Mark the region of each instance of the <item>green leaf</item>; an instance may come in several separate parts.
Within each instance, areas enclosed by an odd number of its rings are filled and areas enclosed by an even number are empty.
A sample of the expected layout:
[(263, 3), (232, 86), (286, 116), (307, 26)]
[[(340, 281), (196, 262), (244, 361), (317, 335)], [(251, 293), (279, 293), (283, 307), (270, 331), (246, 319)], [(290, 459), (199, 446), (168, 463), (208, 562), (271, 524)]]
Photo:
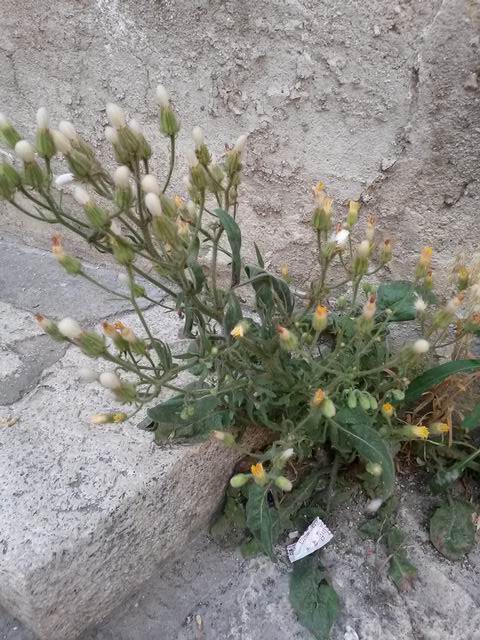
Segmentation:
[(233, 217), (224, 210), (219, 208), (214, 210), (221, 224), (225, 230), (229, 241), (232, 252), (232, 286), (238, 284), (240, 281), (241, 267), (241, 232), (239, 227)]
[(265, 265), (264, 266), (264, 261), (260, 251), (256, 243), (254, 241), (254, 246), (256, 254), (258, 266), (263, 269)]
[(245, 559), (249, 559), (255, 557), (259, 555), (263, 552), (263, 548), (260, 542), (254, 538), (253, 538), (243, 543), (240, 548), (242, 555)]
[(187, 261), (188, 270), (192, 280), (195, 293), (199, 293), (202, 289), (205, 282), (205, 276), (203, 271), (201, 267), (194, 256), (190, 255)]
[(283, 280), (278, 278), (258, 267), (254, 265), (246, 265), (245, 270), (249, 279), (254, 279), (252, 286), (256, 293), (256, 302), (259, 312), (265, 311), (269, 316), (273, 308), (275, 296), (280, 304), (283, 312), (290, 316), (294, 308), (294, 298), (287, 283)]
[(228, 338), (230, 338), (230, 332), (235, 326), (242, 318), (242, 313), (238, 298), (234, 293), (230, 291), (227, 300), (224, 311), (224, 335)]
[(384, 497), (388, 497), (392, 493), (395, 482), (395, 468), (392, 453), (385, 442), (375, 429), (370, 426), (370, 419), (366, 413), (359, 409), (351, 410), (343, 406), (337, 413), (333, 422), (345, 435), (352, 446), (365, 461), (381, 464), (383, 471), (379, 483)]
[(282, 516), (294, 517), (299, 510), (309, 499), (317, 488), (321, 476), (321, 472), (317, 470), (313, 470), (298, 486), (295, 486), (295, 490), (291, 493), (283, 500), (281, 510)]
[(254, 537), (261, 545), (263, 552), (272, 559), (274, 558), (273, 547), (273, 533), (274, 519), (272, 516), (272, 511), (269, 506), (267, 500), (267, 490), (253, 483), (249, 488), (247, 505), (246, 506), (246, 515), (248, 528)]
[(388, 553), (390, 557), (388, 574), (390, 578), (401, 592), (408, 591), (411, 587), (413, 582), (417, 576), (417, 568), (409, 561), (404, 545), (408, 535), (398, 527), (394, 525), (388, 532), (386, 536), (386, 545)]
[(480, 427), (480, 403), (478, 403), (471, 412), (464, 419), (461, 425), (463, 429), (467, 430), (471, 430)]
[(329, 640), (331, 629), (338, 615), (339, 603), (337, 594), (327, 581), (327, 574), (318, 564), (317, 556), (309, 556), (294, 563), (294, 567), (290, 579), (290, 602), (299, 619), (300, 623), (304, 626), (319, 640)]
[(377, 309), (382, 310), (391, 309), (393, 313), (388, 320), (393, 321), (405, 321), (414, 320), (416, 317), (415, 303), (418, 297), (421, 297), (427, 301), (432, 303), (436, 300), (434, 295), (429, 291), (421, 288), (408, 281), (393, 281), (379, 285), (377, 292)]
[(475, 528), (472, 517), (474, 513), (474, 509), (470, 504), (457, 500), (452, 500), (444, 504), (436, 510), (430, 521), (430, 538), (432, 543), (439, 552), (451, 561), (459, 560), (475, 546)]
[(456, 374), (472, 372), (480, 369), (480, 360), (471, 359), (467, 360), (459, 360), (448, 362), (432, 368), (426, 371), (412, 381), (407, 389), (404, 402), (411, 403), (417, 400), (424, 393), (436, 385), (442, 382), (449, 377)]
[[(207, 433), (212, 429), (225, 427), (229, 417), (229, 412), (223, 409), (219, 410), (220, 401), (217, 396), (209, 393), (209, 387), (205, 387), (198, 383), (187, 386), (185, 390), (204, 390), (204, 395), (197, 398), (182, 394), (174, 396), (166, 401), (148, 410), (147, 415), (156, 425), (156, 441), (160, 441), (174, 432), (177, 437), (198, 435)], [(190, 405), (193, 409), (193, 413), (187, 417), (181, 417), (186, 404)]]

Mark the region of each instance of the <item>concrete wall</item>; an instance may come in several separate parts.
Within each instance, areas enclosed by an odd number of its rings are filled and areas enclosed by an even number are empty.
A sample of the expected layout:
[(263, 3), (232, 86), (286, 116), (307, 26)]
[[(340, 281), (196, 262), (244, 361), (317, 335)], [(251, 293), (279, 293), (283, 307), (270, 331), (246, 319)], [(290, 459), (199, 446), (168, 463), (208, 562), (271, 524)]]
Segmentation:
[[(404, 273), (421, 245), (429, 242), (436, 250), (434, 264), (439, 272), (455, 251), (478, 249), (480, 111), (478, 85), (480, 34), (480, 3), (476, 0), (181, 0), (2, 0), (2, 25), (0, 33), (0, 109), (12, 116), (22, 129), (31, 134), (36, 107), (47, 105), (54, 121), (63, 117), (74, 120), (91, 141), (106, 153), (102, 130), (106, 122), (104, 103), (109, 100), (118, 101), (156, 136), (155, 84), (162, 81), (171, 91), (184, 125), (181, 149), (187, 146), (191, 126), (202, 124), (215, 151), (220, 154), (224, 144), (246, 130), (250, 135), (243, 213), (249, 240), (255, 238), (275, 268), (286, 261), (300, 281), (311, 273), (313, 262), (309, 225), (310, 186), (322, 177), (339, 204), (349, 197), (362, 197), (385, 235), (394, 239), (398, 256), (394, 271)], [(17, 214), (1, 214), (0, 227), (35, 234), (31, 226), (22, 230)], [(165, 151), (159, 153), (158, 173), (165, 171)]]

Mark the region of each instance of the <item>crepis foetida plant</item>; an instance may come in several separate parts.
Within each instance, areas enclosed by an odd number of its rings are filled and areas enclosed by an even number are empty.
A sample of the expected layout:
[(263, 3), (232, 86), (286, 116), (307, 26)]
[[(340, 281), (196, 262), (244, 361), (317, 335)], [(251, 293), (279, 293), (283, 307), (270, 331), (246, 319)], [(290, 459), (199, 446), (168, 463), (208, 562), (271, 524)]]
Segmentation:
[[(159, 177), (149, 172), (153, 149), (136, 120), (128, 120), (121, 107), (108, 103), (106, 111), (110, 124), (104, 132), (117, 167), (107, 168), (72, 123), (64, 121), (52, 129), (45, 108), (38, 109), (35, 144), (28, 143), (4, 115), (0, 115), (0, 134), (11, 158), (0, 163), (0, 196), (25, 216), (68, 230), (117, 262), (120, 272), (116, 291), (95, 279), (67, 249), (58, 233), (52, 237), (52, 255), (71, 276), (89, 279), (110, 295), (129, 301), (143, 329), (140, 334), (122, 322), (104, 322), (98, 330), (87, 329), (68, 316), (57, 322), (38, 314), (38, 323), (53, 339), (73, 344), (92, 360), (107, 363), (78, 372), (85, 383), (98, 383), (115, 395), (120, 410), (92, 415), (94, 425), (122, 422), (146, 406), (157, 444), (174, 437), (214, 437), (243, 452), (241, 431), (250, 424), (266, 430), (269, 444), (261, 451), (247, 451), (248, 466), (231, 477), (230, 498), (245, 506), (246, 526), (258, 549), (273, 557), (275, 542), (307, 501), (317, 497), (328, 514), (336, 478), (353, 463), (360, 464), (359, 478), (379, 506), (393, 491), (395, 479), (394, 456), (405, 446), (418, 446), (423, 452), (448, 445), (454, 427), (446, 421), (408, 423), (401, 407), (416, 394), (411, 385), (424, 368), (436, 364), (437, 349), (452, 345), (455, 360), (468, 350), (469, 340), (480, 328), (479, 266), (459, 260), (454, 266), (450, 292), (443, 299), (434, 292), (431, 247), (422, 247), (411, 281), (387, 281), (379, 276), (393, 256), (390, 240), (378, 242), (374, 218), (363, 220), (357, 200), (336, 208), (322, 181), (313, 188), (311, 224), (318, 262), (316, 275), (303, 292), (293, 285), (286, 266), (278, 274), (266, 270), (260, 246), (255, 245), (255, 258), (248, 262), (242, 253), (242, 236), (238, 218), (242, 192), (242, 173), (248, 141), (244, 134), (216, 161), (200, 127), (194, 127), (182, 195), (170, 192), (177, 158), (176, 144), (181, 122), (163, 85), (156, 92), (160, 132), (169, 147), (169, 161)], [(155, 334), (144, 308), (155, 307), (161, 313), (176, 313), (183, 321), (188, 348), (180, 353)], [(402, 347), (392, 351), (389, 339), (391, 327), (401, 322), (416, 324), (416, 337)], [(188, 385), (175, 384), (178, 376), (187, 372), (192, 376)], [(164, 391), (169, 398), (154, 406), (154, 400)], [(68, 173), (58, 173), (61, 161), (67, 165)], [(74, 202), (64, 193), (73, 192)]]

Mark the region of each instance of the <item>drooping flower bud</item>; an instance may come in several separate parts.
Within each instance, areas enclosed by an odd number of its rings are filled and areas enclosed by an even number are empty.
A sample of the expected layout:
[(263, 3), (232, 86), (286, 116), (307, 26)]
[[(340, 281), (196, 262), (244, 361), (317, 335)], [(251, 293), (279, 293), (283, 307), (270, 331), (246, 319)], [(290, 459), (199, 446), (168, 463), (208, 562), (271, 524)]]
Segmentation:
[(371, 475), (375, 477), (380, 477), (383, 473), (383, 467), (378, 463), (368, 462), (366, 466), (366, 471)]
[(66, 337), (72, 340), (76, 340), (80, 338), (83, 333), (83, 330), (80, 325), (76, 321), (68, 317), (61, 320), (58, 324), (58, 329), (61, 334)]

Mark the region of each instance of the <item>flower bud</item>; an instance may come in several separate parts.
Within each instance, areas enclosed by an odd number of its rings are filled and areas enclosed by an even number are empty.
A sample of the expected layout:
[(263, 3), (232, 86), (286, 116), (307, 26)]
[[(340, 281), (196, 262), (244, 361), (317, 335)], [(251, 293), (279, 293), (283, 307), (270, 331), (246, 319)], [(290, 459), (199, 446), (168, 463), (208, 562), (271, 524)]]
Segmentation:
[(245, 149), (248, 136), (245, 134), (241, 134), (237, 139), (232, 150), (240, 154), (242, 154)]
[(111, 127), (106, 127), (105, 130), (105, 136), (107, 140), (108, 141), (113, 145), (118, 145), (120, 141), (119, 138), (117, 130)]
[(285, 477), (284, 476), (280, 476), (275, 479), (275, 485), (283, 491), (285, 492), (289, 492), (292, 490), (293, 486), (291, 481)]
[(180, 129), (180, 126), (174, 112), (173, 111), (169, 104), (166, 106), (160, 106), (160, 129), (163, 134), (170, 137), (173, 137), (177, 135)]
[(295, 455), (295, 452), (293, 448), (288, 448), (281, 453), (279, 457), (279, 461), (283, 463), (287, 462), (287, 461)]
[(433, 251), (431, 247), (427, 246), (422, 249), (418, 263), (415, 271), (415, 275), (417, 279), (426, 277), (428, 273), (431, 261)]
[(186, 157), (189, 167), (194, 167), (199, 164), (198, 163), (198, 159), (196, 154), (194, 150), (190, 148), (189, 147), (186, 151)]
[(320, 407), (326, 397), (324, 391), (321, 389), (317, 389), (312, 400), (312, 405), (316, 407)]
[(239, 322), (238, 322), (231, 331), (230, 335), (235, 338), (239, 338), (244, 337), (248, 330), (249, 329), (249, 325), (247, 321), (243, 320)]
[(405, 396), (405, 394), (403, 390), (399, 389), (393, 389), (391, 392), (391, 394), (394, 400), (399, 401), (400, 401), (404, 400)]
[(36, 117), (36, 119), (37, 125), (39, 129), (48, 129), (49, 125), (49, 122), (48, 113), (45, 107), (42, 107), (37, 110)]
[(367, 392), (359, 392), (358, 396), (358, 400), (361, 408), (365, 411), (369, 411), (370, 409), (370, 394)]
[(298, 338), (293, 332), (282, 326), (277, 326), (277, 332), (279, 336), (280, 346), (287, 351), (291, 351), (295, 350), (298, 346)]
[(195, 144), (195, 148), (198, 149), (204, 144), (204, 134), (202, 128), (198, 126), (197, 126), (193, 128), (192, 132), (192, 136)]
[(161, 203), (159, 198), (156, 194), (152, 192), (148, 192), (145, 196), (145, 204), (149, 212), (154, 216), (161, 216), (163, 212), (162, 213), (162, 208)]
[(383, 474), (383, 470), (382, 466), (378, 463), (368, 462), (366, 466), (366, 471), (371, 475), (375, 477), (379, 477)]
[(447, 423), (439, 422), (433, 422), (428, 427), (430, 434), (435, 435), (442, 435), (450, 432), (450, 428), (448, 424)]
[(383, 416), (387, 418), (391, 418), (393, 416), (394, 412), (394, 408), (392, 404), (387, 402), (382, 405), (381, 412)]
[(357, 406), (357, 395), (353, 389), (350, 389), (347, 396), (347, 406), (351, 409), (355, 409)]
[(328, 418), (332, 418), (335, 416), (336, 412), (336, 408), (333, 402), (330, 398), (325, 398), (320, 407), (320, 410), (325, 417)]
[(123, 238), (117, 236), (115, 237), (110, 237), (110, 245), (111, 245), (114, 257), (119, 264), (125, 266), (130, 265), (134, 261), (135, 257), (135, 253), (129, 242)]
[(152, 174), (147, 174), (142, 178), (141, 183), (142, 188), (145, 193), (152, 193), (158, 196), (161, 192), (160, 187), (156, 178)]
[(341, 229), (335, 234), (334, 239), (338, 248), (344, 248), (347, 244), (350, 233), (347, 229)]
[(245, 485), (249, 480), (249, 476), (245, 474), (237, 474), (231, 478), (230, 481), (230, 485), (234, 488), (239, 488)]
[(227, 446), (234, 446), (236, 443), (234, 436), (230, 433), (221, 431), (213, 431), (213, 436), (218, 440), (222, 442)]
[(86, 384), (92, 383), (97, 381), (99, 375), (97, 371), (91, 368), (83, 367), (78, 370), (78, 374), (81, 381)]
[(99, 357), (105, 353), (106, 347), (105, 341), (104, 337), (94, 332), (88, 331), (82, 333), (78, 340), (78, 343), (80, 347), (82, 352), (89, 357), (94, 358)]
[(25, 140), (21, 140), (16, 143), (15, 148), (15, 152), (19, 159), (26, 163), (33, 163), (35, 158), (34, 150), (31, 144)]
[(427, 306), (427, 304), (422, 298), (418, 296), (414, 304), (415, 310), (418, 315), (419, 315), (423, 314), (426, 310)]
[(166, 88), (162, 85), (161, 84), (157, 86), (156, 91), (156, 100), (160, 107), (168, 107), (169, 105), (169, 96)]
[(369, 256), (371, 247), (369, 241), (367, 240), (363, 240), (358, 246), (357, 251), (357, 255), (360, 257), (364, 258)]
[(363, 318), (367, 320), (371, 320), (374, 318), (376, 311), (376, 300), (375, 295), (371, 295), (363, 308), (362, 314)]
[(428, 352), (430, 348), (430, 346), (429, 342), (425, 339), (419, 339), (414, 342), (414, 343), (412, 348), (415, 354), (420, 355), (422, 355)]
[(7, 145), (11, 148), (15, 148), (16, 144), (22, 139), (16, 130), (9, 122), (1, 112), (0, 114), (0, 139), (3, 139)]
[(313, 226), (316, 230), (328, 232), (332, 228), (331, 212), (333, 201), (332, 199), (325, 196), (321, 200), (321, 204), (315, 208), (313, 215)]
[(349, 209), (347, 219), (347, 225), (352, 226), (356, 224), (358, 219), (358, 213), (360, 208), (360, 204), (358, 201), (350, 200), (349, 203)]
[(126, 413), (122, 412), (115, 412), (112, 416), (114, 424), (115, 423), (119, 423), (123, 422), (128, 419), (128, 415)]
[(76, 340), (82, 336), (83, 331), (80, 325), (76, 321), (68, 317), (61, 320), (58, 324), (58, 329), (61, 334), (67, 338), (72, 340)]
[(374, 238), (375, 232), (374, 220), (373, 216), (370, 215), (367, 220), (366, 237), (370, 244), (372, 243)]
[(465, 266), (461, 266), (458, 270), (457, 275), (457, 285), (460, 292), (468, 288), (469, 284), (470, 276), (470, 272)]
[(117, 374), (113, 371), (105, 371), (100, 374), (99, 379), (100, 384), (105, 388), (111, 390), (118, 390), (121, 386), (121, 381)]
[(58, 126), (59, 131), (71, 142), (78, 140), (78, 135), (74, 126), (71, 122), (67, 121), (61, 121)]
[(6, 162), (2, 162), (0, 165), (0, 199), (11, 200), (15, 194), (16, 190), (20, 187), (22, 181), (21, 177), (13, 166)]
[(91, 416), (90, 420), (91, 424), (98, 425), (103, 424), (107, 424), (113, 422), (113, 415), (110, 413), (99, 413), (92, 416)]
[(60, 333), (56, 324), (41, 314), (36, 314), (35, 317), (36, 320), (41, 329), (51, 337), (58, 341), (64, 341), (64, 336)]
[(315, 332), (319, 333), (323, 332), (326, 328), (328, 323), (328, 309), (324, 306), (318, 304), (312, 317), (312, 326)]
[(380, 260), (382, 264), (386, 264), (391, 261), (392, 257), (392, 249), (391, 242), (388, 238), (384, 242), (382, 250), (380, 256)]
[(106, 106), (107, 117), (112, 127), (118, 130), (126, 126), (125, 115), (123, 109), (117, 105), (113, 103), (108, 103)]
[(72, 150), (72, 146), (70, 141), (64, 134), (57, 130), (52, 130), (51, 133), (55, 147), (56, 151), (65, 155), (68, 155)]
[(114, 182), (115, 186), (124, 189), (129, 189), (130, 185), (130, 177), (131, 173), (128, 167), (123, 165), (118, 167), (115, 171), (113, 177)]
[(404, 434), (409, 437), (412, 437), (422, 439), (427, 439), (429, 436), (429, 430), (426, 426), (420, 425), (409, 425), (403, 429)]

